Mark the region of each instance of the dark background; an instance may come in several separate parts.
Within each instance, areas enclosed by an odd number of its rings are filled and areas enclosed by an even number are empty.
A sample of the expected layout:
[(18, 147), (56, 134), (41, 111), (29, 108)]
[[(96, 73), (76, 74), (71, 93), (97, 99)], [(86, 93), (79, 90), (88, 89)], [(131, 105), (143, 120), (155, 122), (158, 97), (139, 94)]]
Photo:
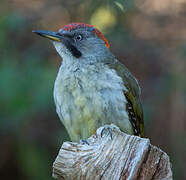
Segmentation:
[(145, 126), (146, 136), (150, 138), (151, 143), (159, 147), (169, 154), (171, 160), (174, 179), (186, 179), (186, 101), (186, 4), (185, 0), (109, 0), (52, 0), (1, 0), (0, 3), (0, 179), (38, 180), (43, 179), (47, 180), (51, 179), (52, 169), (52, 164), (63, 141), (68, 140), (68, 136), (55, 111), (55, 106), (53, 100), (53, 87), (56, 75), (61, 62), (61, 59), (50, 42), (32, 33), (32, 29), (43, 29), (56, 31), (64, 25), (73, 22), (83, 22), (95, 25), (101, 29), (111, 44), (111, 51), (126, 65), (139, 81), (142, 89), (142, 98), (145, 116)]

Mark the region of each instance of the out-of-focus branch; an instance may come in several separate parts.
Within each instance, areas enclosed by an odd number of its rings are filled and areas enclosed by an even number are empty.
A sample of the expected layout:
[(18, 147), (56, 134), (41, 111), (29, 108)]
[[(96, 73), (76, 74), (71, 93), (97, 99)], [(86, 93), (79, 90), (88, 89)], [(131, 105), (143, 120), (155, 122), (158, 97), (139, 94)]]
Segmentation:
[(101, 138), (101, 132), (104, 127), (97, 128), (96, 134), (91, 136), (87, 141), (90, 145), (79, 143), (81, 144), (70, 142), (64, 142), (55, 161), (53, 165), (53, 177), (59, 180), (62, 179), (66, 179), (73, 180), (78, 179), (93, 180), (97, 179), (112, 180), (126, 179), (127, 180), (141, 179), (145, 180), (154, 179), (161, 179), (168, 180), (172, 179), (172, 172), (170, 166), (169, 158), (167, 154), (158, 148), (150, 144), (149, 139), (142, 138), (135, 136), (128, 135), (120, 131), (119, 128), (114, 125), (108, 125), (112, 130), (112, 140), (107, 130)]

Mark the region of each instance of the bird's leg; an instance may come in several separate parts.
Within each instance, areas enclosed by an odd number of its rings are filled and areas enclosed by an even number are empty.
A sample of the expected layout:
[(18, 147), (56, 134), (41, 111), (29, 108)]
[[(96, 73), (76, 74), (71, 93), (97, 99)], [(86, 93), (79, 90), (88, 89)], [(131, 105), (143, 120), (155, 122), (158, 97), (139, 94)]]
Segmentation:
[(101, 131), (101, 136), (102, 138), (105, 133), (106, 133), (110, 135), (111, 141), (113, 139), (112, 134), (112, 127), (108, 126), (105, 125), (103, 129)]
[(84, 139), (82, 139), (80, 140), (80, 144), (86, 145), (84, 144), (90, 145), (88, 141)]

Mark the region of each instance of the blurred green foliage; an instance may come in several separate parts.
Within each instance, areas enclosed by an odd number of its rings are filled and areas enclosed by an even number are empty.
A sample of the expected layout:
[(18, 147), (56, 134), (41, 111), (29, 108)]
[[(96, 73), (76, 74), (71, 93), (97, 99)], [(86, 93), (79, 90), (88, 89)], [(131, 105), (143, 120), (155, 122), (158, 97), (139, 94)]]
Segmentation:
[[(20, 27), (24, 26), (25, 19), (20, 16), (9, 15), (5, 18), (2, 18), (0, 26), (3, 35), (1, 39), (1, 62), (0, 71), (1, 81), (0, 85), (1, 93), (1, 118), (2, 116), (0, 127), (3, 130), (8, 133), (12, 131), (17, 131), (23, 125), (25, 121), (24, 117), (41, 110), (42, 109), (49, 108), (52, 106), (53, 102), (51, 98), (49, 98), (52, 92), (53, 82), (55, 78), (55, 73), (54, 68), (51, 68), (47, 61), (42, 61), (42, 57), (37, 53), (37, 48), (32, 46), (26, 49), (22, 47), (23, 40), (22, 33), (24, 34), (24, 27), (21, 31), (17, 31), (16, 24)], [(29, 32), (28, 36), (30, 36), (31, 32)]]
[(172, 1), (172, 6), (176, 5), (173, 9), (166, 2), (158, 0), (160, 5), (164, 2), (164, 9), (153, 4), (154, 1), (149, 1), (145, 0), (143, 4), (139, 1), (119, 0), (115, 1), (111, 0), (98, 1), (72, 0), (68, 1), (58, 0), (52, 2), (48, 0), (42, 1), (36, 1), (30, 0), (29, 3), (19, 0), (14, 0), (11, 4), (7, 1), (0, 1), (0, 103), (0, 179), (28, 179), (32, 180), (45, 179), (51, 179), (52, 169), (52, 164), (63, 141), (68, 140), (68, 136), (65, 130), (56, 114), (53, 99), (53, 87), (58, 68), (61, 60), (50, 43), (43, 39), (38, 37), (30, 32), (34, 29), (41, 29), (56, 30), (65, 24), (76, 21), (79, 22), (92, 23), (102, 30), (110, 42), (112, 51), (132, 72), (138, 78), (142, 88), (142, 96), (145, 115), (145, 127), (147, 136), (151, 139), (152, 143), (160, 147), (170, 155), (173, 168), (174, 179), (186, 179), (186, 174), (184, 170), (184, 166), (186, 158), (186, 117), (185, 113), (186, 101), (186, 86), (185, 82), (186, 72), (185, 68), (186, 50), (185, 34), (186, 30), (184, 12), (186, 12), (186, 6), (180, 6), (176, 0)]

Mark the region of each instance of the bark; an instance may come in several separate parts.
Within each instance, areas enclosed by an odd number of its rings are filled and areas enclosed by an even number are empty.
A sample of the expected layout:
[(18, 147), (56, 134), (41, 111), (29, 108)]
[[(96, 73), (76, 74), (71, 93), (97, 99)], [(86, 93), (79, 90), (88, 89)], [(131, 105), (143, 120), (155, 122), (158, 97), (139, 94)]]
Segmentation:
[[(98, 129), (97, 128), (96, 134), (93, 135), (87, 140), (88, 144), (84, 143), (64, 142), (55, 161), (53, 165), (53, 177), (59, 180), (63, 179), (74, 180), (95, 180), (99, 179), (106, 180), (117, 180), (121, 179), (126, 180), (133, 180), (137, 179), (142, 180), (159, 179), (168, 180), (172, 179), (172, 175), (171, 166), (168, 155), (160, 149), (150, 144), (149, 139), (139, 137), (126, 134), (120, 131), (119, 128), (112, 124), (113, 125), (107, 125)], [(112, 140), (110, 134), (110, 129), (112, 129)], [(105, 127), (106, 131), (102, 131), (104, 127)]]

